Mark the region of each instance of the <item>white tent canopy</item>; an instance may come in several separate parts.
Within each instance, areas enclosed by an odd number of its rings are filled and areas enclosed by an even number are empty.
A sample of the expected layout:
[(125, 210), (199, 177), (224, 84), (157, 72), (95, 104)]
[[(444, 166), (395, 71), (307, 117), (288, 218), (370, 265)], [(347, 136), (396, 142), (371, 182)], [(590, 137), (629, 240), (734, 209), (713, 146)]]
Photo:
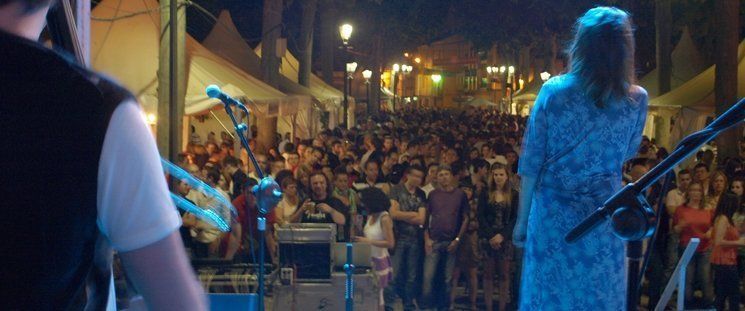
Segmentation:
[[(311, 73), (309, 82), (309, 87), (314, 97), (325, 106), (330, 106), (326, 109), (340, 108), (343, 100), (343, 92), (329, 85), (316, 75)], [(280, 73), (292, 81), (298, 84), (299, 70), (299, 61), (293, 54), (288, 51), (287, 50), (281, 60)], [(254, 50), (259, 57), (261, 57), (261, 43)], [(353, 101), (352, 97), (348, 97), (349, 101)]]
[[(669, 92), (650, 100), (650, 115), (655, 118), (648, 118), (648, 124), (645, 130), (645, 134), (664, 138), (669, 133), (669, 143), (665, 143), (666, 139), (659, 139), (665, 146), (670, 147), (672, 142), (676, 142), (692, 132), (700, 130), (705, 126), (707, 118), (714, 116), (715, 108), (714, 95), (715, 73), (715, 66), (711, 66), (691, 79)], [(745, 40), (738, 45), (738, 81), (745, 81)], [(745, 97), (745, 83), (740, 82), (738, 84), (737, 97)], [(669, 118), (676, 118), (675, 126), (669, 130)], [(657, 124), (661, 125), (659, 130)]]
[[(682, 32), (681, 37), (671, 54), (672, 65), (671, 82), (671, 88), (675, 89), (706, 69), (706, 64), (703, 57), (698, 51), (687, 27), (685, 27)], [(639, 80), (639, 84), (647, 90), (650, 98), (659, 96), (659, 90), (658, 69), (655, 68)]]
[[(133, 92), (148, 110), (154, 109), (157, 105), (159, 33), (160, 20), (158, 3), (154, 0), (131, 1), (115, 0), (102, 0), (91, 13), (94, 18), (91, 22), (91, 60), (93, 68), (113, 77)], [(219, 102), (208, 98), (204, 92), (207, 85), (216, 84), (235, 97), (250, 97), (255, 104), (249, 106), (258, 115), (286, 114), (293, 113), (301, 98), (288, 96), (242, 71), (223, 59), (207, 50), (187, 34), (186, 43), (186, 73), (187, 77), (185, 111), (187, 115), (196, 114), (206, 111)], [(147, 12), (122, 18), (132, 12)]]
[(486, 99), (480, 98), (476, 98), (466, 103), (468, 104), (467, 105), (475, 107), (481, 107), (494, 108), (498, 107), (498, 105)]

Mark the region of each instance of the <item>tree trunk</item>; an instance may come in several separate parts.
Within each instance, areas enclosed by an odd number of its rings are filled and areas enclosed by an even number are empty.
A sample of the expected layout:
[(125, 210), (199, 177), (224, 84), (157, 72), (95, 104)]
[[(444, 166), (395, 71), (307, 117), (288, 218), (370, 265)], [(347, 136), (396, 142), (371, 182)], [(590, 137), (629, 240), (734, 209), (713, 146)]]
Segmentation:
[(298, 41), (299, 73), (298, 80), (300, 85), (308, 87), (310, 86), (310, 79), (312, 62), (313, 36), (314, 22), (318, 4), (318, 0), (304, 0), (302, 3), (302, 14), (300, 32)]
[[(261, 66), (265, 82), (273, 87), (278, 88), (279, 84), (279, 61), (276, 50), (277, 41), (281, 34), (281, 30), (283, 3), (283, 0), (264, 0), (262, 28), (262, 51)], [(274, 146), (277, 127), (277, 117), (265, 117), (257, 119), (258, 134), (257, 141), (259, 150), (265, 151)]]
[(658, 86), (658, 94), (663, 95), (671, 90), (672, 60), (671, 56), (673, 47), (671, 42), (672, 30), (671, 0), (657, 0), (655, 4), (655, 16), (656, 38), (656, 54)]
[(320, 18), (319, 20), (321, 24), (320, 51), (321, 71), (324, 81), (330, 85), (333, 85), (334, 53), (336, 49), (336, 39), (338, 35), (336, 24), (334, 0), (321, 0), (320, 5)]
[(558, 43), (557, 35), (556, 33), (552, 33), (551, 38), (551, 52), (547, 64), (548, 72), (553, 76), (558, 74), (558, 71), (556, 67), (556, 59), (558, 55), (559, 44)]
[[(720, 115), (729, 109), (735, 102), (737, 95), (737, 67), (738, 33), (739, 27), (738, 22), (739, 4), (738, 0), (716, 0), (715, 3), (715, 16), (717, 16), (715, 23), (716, 34), (715, 41), (715, 102), (717, 115)], [(739, 126), (722, 133), (717, 139), (718, 153), (718, 158), (722, 160), (728, 157), (737, 156), (738, 142), (743, 128)]]
[(376, 33), (373, 40), (372, 61), (371, 69), (372, 73), (370, 84), (370, 103), (368, 103), (368, 112), (371, 116), (378, 114), (380, 110), (381, 94), (381, 81), (380, 77), (381, 75), (382, 59), (381, 55), (382, 51), (382, 34)]

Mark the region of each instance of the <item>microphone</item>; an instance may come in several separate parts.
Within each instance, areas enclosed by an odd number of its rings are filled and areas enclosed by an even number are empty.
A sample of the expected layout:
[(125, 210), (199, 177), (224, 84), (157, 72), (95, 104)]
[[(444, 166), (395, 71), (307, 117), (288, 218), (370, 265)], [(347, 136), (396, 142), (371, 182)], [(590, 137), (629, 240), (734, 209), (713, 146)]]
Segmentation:
[(223, 92), (221, 90), (217, 85), (211, 84), (206, 89), (206, 93), (209, 98), (213, 98), (218, 99), (227, 105), (233, 105), (238, 106), (243, 105), (239, 101), (235, 99)]

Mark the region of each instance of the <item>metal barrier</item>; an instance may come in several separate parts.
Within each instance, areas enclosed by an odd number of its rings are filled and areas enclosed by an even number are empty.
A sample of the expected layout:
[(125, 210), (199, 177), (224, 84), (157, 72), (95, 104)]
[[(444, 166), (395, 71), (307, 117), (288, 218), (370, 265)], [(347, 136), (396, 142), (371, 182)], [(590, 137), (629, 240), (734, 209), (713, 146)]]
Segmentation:
[(677, 266), (672, 274), (668, 283), (654, 311), (663, 311), (671, 298), (677, 284), (678, 287), (677, 304), (677, 310), (681, 311), (685, 309), (685, 285), (686, 271), (688, 264), (693, 256), (700, 242), (699, 238), (692, 238), (686, 248), (678, 262)]

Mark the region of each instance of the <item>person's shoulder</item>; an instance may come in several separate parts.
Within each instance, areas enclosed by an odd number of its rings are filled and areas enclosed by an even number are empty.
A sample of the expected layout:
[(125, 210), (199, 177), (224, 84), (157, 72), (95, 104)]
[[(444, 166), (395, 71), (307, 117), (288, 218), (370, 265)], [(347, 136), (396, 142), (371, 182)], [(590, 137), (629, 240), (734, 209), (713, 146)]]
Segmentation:
[(415, 194), (421, 198), (424, 199), (426, 199), (426, 193), (420, 188), (416, 188), (415, 190)]
[(648, 103), (648, 92), (642, 87), (638, 85), (632, 85), (629, 91), (629, 94), (634, 104), (639, 106), (642, 107), (646, 106)]
[(568, 74), (563, 74), (552, 77), (543, 83), (540, 90), (542, 92), (546, 92), (553, 93), (560, 92), (568, 90), (572, 88), (574, 84), (573, 84), (572, 80)]

